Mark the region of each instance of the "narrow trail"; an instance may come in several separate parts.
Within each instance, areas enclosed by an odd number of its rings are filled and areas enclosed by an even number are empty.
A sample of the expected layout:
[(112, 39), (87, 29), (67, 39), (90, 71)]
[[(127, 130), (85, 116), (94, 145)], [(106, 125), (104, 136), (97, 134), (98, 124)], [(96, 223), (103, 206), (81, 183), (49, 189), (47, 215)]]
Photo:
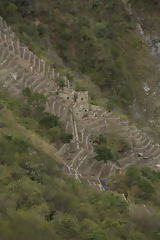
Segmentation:
[[(32, 92), (38, 92), (44, 94), (47, 98), (46, 111), (56, 115), (65, 123), (65, 129), (73, 134), (73, 140), (68, 144), (64, 144), (57, 150), (63, 159), (67, 170), (68, 174), (74, 176), (80, 183), (82, 178), (86, 178), (88, 182), (96, 186), (102, 190), (102, 182), (109, 176), (118, 170), (125, 169), (130, 166), (136, 164), (146, 164), (154, 168), (160, 164), (160, 146), (156, 144), (145, 134), (127, 121), (122, 119), (114, 114), (100, 107), (88, 103), (88, 91), (78, 92), (73, 89), (71, 84), (66, 76), (61, 76), (43, 60), (34, 55), (26, 46), (21, 45), (19, 41), (1, 17), (0, 20), (0, 82), (1, 86), (6, 87), (12, 95), (21, 95), (22, 89), (26, 87), (31, 88)], [(118, 127), (120, 136), (127, 140), (131, 145), (131, 149), (126, 152), (122, 158), (118, 159), (116, 163), (109, 161), (105, 164), (103, 161), (97, 162), (95, 159), (95, 154), (92, 139), (94, 134), (108, 133), (114, 126)], [(65, 85), (64, 89), (60, 90), (55, 80), (59, 78), (63, 78)]]

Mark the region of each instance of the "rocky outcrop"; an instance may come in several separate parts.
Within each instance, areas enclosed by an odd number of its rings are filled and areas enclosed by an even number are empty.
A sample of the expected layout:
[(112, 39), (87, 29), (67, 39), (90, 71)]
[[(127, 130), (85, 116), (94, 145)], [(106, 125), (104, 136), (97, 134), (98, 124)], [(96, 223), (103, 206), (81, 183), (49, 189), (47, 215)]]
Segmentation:
[[(28, 87), (34, 92), (44, 93), (47, 97), (46, 111), (56, 115), (64, 122), (66, 131), (73, 133), (73, 139), (71, 143), (62, 145), (59, 150), (59, 153), (63, 156), (66, 170), (70, 175), (74, 175), (79, 181), (83, 181), (85, 179), (90, 183), (94, 184), (101, 189), (107, 177), (118, 170), (124, 169), (131, 165), (141, 163), (145, 163), (153, 167), (159, 166), (160, 162), (160, 149), (159, 145), (154, 144), (152, 140), (141, 131), (134, 126), (131, 126), (128, 121), (124, 121), (113, 113), (108, 112), (102, 108), (88, 103), (88, 92), (76, 92), (73, 88), (67, 77), (61, 76), (43, 60), (34, 55), (26, 46), (21, 45), (15, 35), (0, 17), (0, 82), (1, 86), (5, 87), (14, 95), (21, 94), (23, 88)], [(93, 141), (93, 135), (107, 132), (114, 127), (118, 128), (120, 136), (126, 139), (131, 144), (131, 149), (125, 153), (123, 157), (114, 163), (110, 161), (106, 163), (102, 161), (99, 162), (95, 160), (95, 155)], [(55, 80), (62, 77), (66, 85), (63, 90), (59, 90)]]

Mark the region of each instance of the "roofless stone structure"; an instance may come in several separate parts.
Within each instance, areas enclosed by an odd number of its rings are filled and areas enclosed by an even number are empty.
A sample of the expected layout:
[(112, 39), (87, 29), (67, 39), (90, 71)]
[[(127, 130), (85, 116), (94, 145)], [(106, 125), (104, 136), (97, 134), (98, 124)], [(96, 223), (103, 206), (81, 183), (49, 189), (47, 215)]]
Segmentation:
[[(60, 147), (59, 152), (63, 157), (66, 169), (69, 174), (74, 176), (81, 182), (85, 177), (87, 181), (97, 186), (102, 190), (102, 186), (106, 178), (117, 170), (122, 168), (126, 168), (131, 165), (139, 163), (145, 163), (151, 166), (151, 167), (160, 166), (160, 148), (158, 144), (154, 144), (152, 140), (141, 131), (134, 126), (130, 126), (128, 121), (123, 120), (112, 113), (108, 112), (102, 108), (88, 103), (88, 91), (78, 92), (73, 89), (72, 86), (67, 77), (61, 76), (43, 60), (34, 55), (26, 46), (22, 45), (3, 19), (0, 17), (0, 82), (1, 86), (8, 88), (9, 92), (14, 95), (21, 94), (23, 88), (28, 87), (34, 92), (42, 93), (47, 96), (48, 100), (46, 106), (46, 111), (56, 115), (65, 123), (65, 129), (73, 134), (73, 139), (70, 144), (65, 144)], [(114, 163), (110, 161), (106, 163), (102, 161), (96, 161), (93, 143), (93, 135), (107, 132), (114, 126), (118, 127), (120, 136), (126, 139), (131, 143), (131, 150), (127, 151), (121, 159), (119, 159)], [(63, 78), (65, 85), (64, 89), (59, 89), (55, 80), (59, 78)], [(141, 152), (141, 156), (137, 154)]]

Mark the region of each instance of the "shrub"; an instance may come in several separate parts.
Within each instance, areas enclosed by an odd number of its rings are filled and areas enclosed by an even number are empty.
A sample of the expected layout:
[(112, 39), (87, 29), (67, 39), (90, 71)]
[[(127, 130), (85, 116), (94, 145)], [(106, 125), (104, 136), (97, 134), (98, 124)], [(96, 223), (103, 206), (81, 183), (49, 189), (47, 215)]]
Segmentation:
[(22, 93), (27, 99), (28, 104), (32, 107), (38, 112), (43, 112), (45, 108), (46, 100), (47, 102), (47, 97), (44, 95), (40, 93), (32, 93), (30, 89), (31, 88), (24, 88), (22, 91)]
[(46, 32), (46, 30), (45, 25), (41, 24), (40, 24), (37, 26), (37, 30), (40, 36), (44, 36)]
[(42, 127), (48, 129), (59, 125), (60, 123), (59, 124), (59, 119), (58, 117), (53, 115), (49, 113), (45, 113), (40, 120), (39, 123)]
[(115, 107), (116, 109), (118, 105), (118, 98), (116, 97), (111, 97), (108, 99), (107, 106), (106, 107), (108, 111), (112, 111)]
[(108, 161), (106, 160), (113, 160), (113, 156), (111, 150), (106, 147), (102, 145), (95, 148), (96, 155), (97, 153), (96, 160), (100, 161), (102, 160), (106, 162)]
[(23, 23), (20, 27), (20, 31), (25, 33), (29, 36), (31, 36), (35, 38), (35, 39), (38, 38), (38, 33), (35, 25), (32, 24), (28, 22), (29, 23)]
[(141, 192), (139, 197), (145, 200), (150, 200), (155, 192), (155, 190), (151, 184), (150, 185), (149, 181), (141, 179), (138, 183), (139, 189), (140, 187)]
[(99, 227), (101, 226), (96, 226), (92, 228), (89, 232), (85, 238), (85, 240), (108, 240), (107, 235), (106, 237), (106, 232)]
[(79, 227), (77, 223), (77, 219), (71, 215), (67, 214), (64, 215), (56, 216), (54, 220), (54, 223), (58, 232), (61, 233), (59, 234), (66, 237), (64, 238), (68, 238), (68, 237), (72, 238), (77, 239), (78, 235), (78, 229)]
[(32, 94), (30, 88), (25, 88), (22, 90), (22, 94), (26, 97), (28, 98), (31, 97)]
[(63, 89), (65, 87), (65, 83), (63, 79), (61, 78), (60, 78), (56, 80), (58, 85), (60, 89)]
[(106, 22), (100, 22), (102, 23), (97, 23), (96, 28), (96, 37), (99, 38), (111, 38), (112, 36), (111, 30), (109, 24)]
[(12, 141), (15, 146), (15, 147), (19, 153), (23, 153), (28, 152), (28, 149), (30, 145), (29, 146), (28, 140), (27, 142), (24, 138), (20, 137), (14, 137), (13, 136)]
[(98, 144), (106, 144), (106, 137), (104, 135), (100, 134), (99, 136), (95, 136), (93, 141)]
[(132, 167), (128, 168), (126, 173), (127, 179), (127, 183), (128, 187), (134, 186), (133, 185), (138, 183), (140, 179), (139, 173), (137, 169), (135, 167)]
[(60, 139), (61, 137), (61, 128), (57, 126), (55, 127), (53, 127), (49, 129), (49, 137), (51, 142), (54, 142)]
[(69, 41), (72, 37), (71, 33), (69, 33), (71, 32), (66, 30), (61, 33), (61, 38), (65, 41)]
[(4, 122), (0, 122), (0, 128), (3, 128), (7, 126)]
[(72, 73), (69, 71), (66, 72), (66, 77), (67, 77), (69, 81), (73, 81), (74, 77)]
[(33, 93), (29, 99), (29, 102), (37, 111), (42, 112), (44, 111), (47, 98), (43, 94), (37, 93)]
[(143, 176), (152, 182), (156, 182), (156, 181), (160, 180), (160, 172), (157, 172), (147, 167), (146, 167), (142, 169), (141, 172), (142, 176)]
[(13, 3), (10, 3), (7, 7), (7, 9), (6, 9), (8, 13), (9, 16), (11, 13), (11, 15), (15, 14), (17, 10), (17, 6)]
[(73, 135), (69, 133), (64, 133), (62, 134), (61, 135), (61, 141), (64, 143), (69, 143), (70, 141), (73, 137)]

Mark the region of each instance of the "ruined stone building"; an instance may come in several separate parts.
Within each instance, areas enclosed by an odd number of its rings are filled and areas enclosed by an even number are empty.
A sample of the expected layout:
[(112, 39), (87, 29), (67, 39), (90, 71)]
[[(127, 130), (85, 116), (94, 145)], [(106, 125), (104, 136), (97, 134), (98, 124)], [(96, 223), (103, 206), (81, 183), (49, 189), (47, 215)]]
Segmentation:
[[(137, 152), (141, 152), (143, 155), (148, 157), (146, 164), (154, 167), (160, 163), (160, 148), (147, 136), (141, 131), (134, 126), (131, 126), (128, 121), (124, 121), (115, 114), (107, 111), (100, 107), (88, 103), (88, 91), (75, 91), (68, 79), (64, 77), (65, 86), (63, 90), (59, 90), (55, 80), (61, 76), (43, 60), (34, 55), (26, 46), (21, 45), (19, 41), (1, 17), (0, 19), (0, 84), (8, 89), (12, 95), (20, 95), (23, 88), (28, 87), (34, 92), (44, 93), (47, 97), (46, 111), (56, 115), (64, 122), (66, 131), (73, 134), (73, 140), (68, 144), (62, 145), (58, 151), (63, 157), (66, 168), (69, 174), (74, 176), (80, 181), (85, 178), (91, 183), (102, 189), (102, 185), (108, 176), (121, 169), (133, 164), (138, 163), (143, 161), (143, 158), (138, 156)], [(111, 129), (114, 125), (118, 126), (122, 137), (132, 142), (132, 149), (125, 153), (123, 157), (115, 162), (108, 161), (107, 163), (95, 160), (95, 155), (93, 141), (93, 136), (96, 134), (104, 133)]]

